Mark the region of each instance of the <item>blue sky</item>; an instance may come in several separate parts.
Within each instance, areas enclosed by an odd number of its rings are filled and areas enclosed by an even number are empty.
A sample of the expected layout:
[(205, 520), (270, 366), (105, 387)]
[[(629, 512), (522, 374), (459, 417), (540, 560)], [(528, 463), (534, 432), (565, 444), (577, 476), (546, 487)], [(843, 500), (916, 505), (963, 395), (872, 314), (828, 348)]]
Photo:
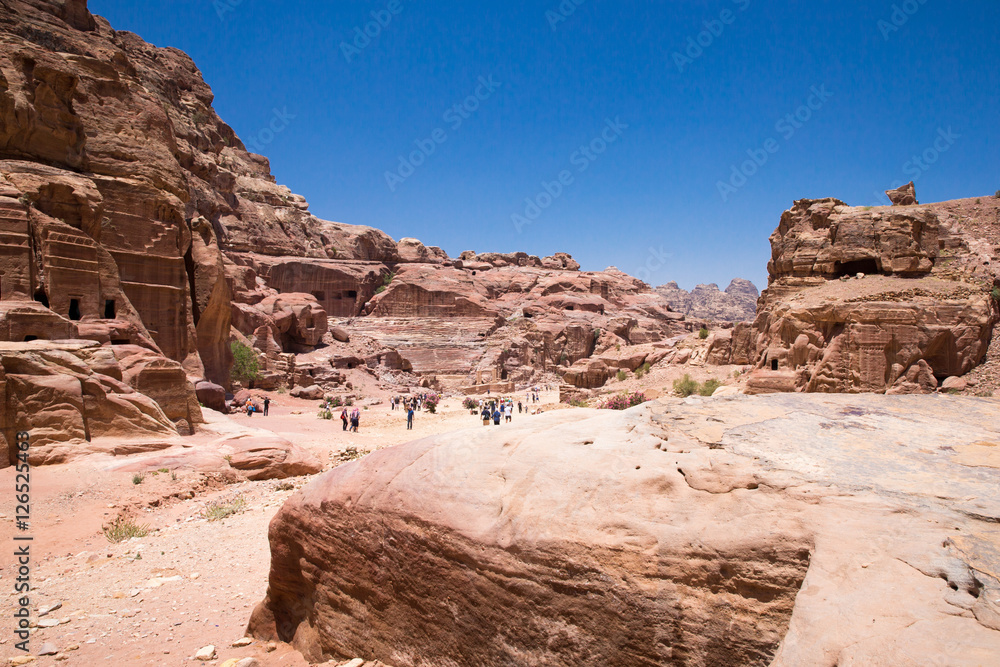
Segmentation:
[[(856, 205), (874, 205), (888, 186), (916, 178), (918, 198), (925, 202), (993, 194), (1000, 186), (1000, 8), (996, 0), (949, 3), (938, 0), (771, 2), (740, 0), (672, 2), (586, 0), (442, 2), (382, 1), (173, 0), (167, 4), (90, 0), (91, 11), (157, 45), (178, 47), (193, 56), (216, 95), (215, 108), (248, 145), (255, 140), (279, 181), (306, 197), (320, 218), (381, 228), (395, 238), (416, 237), (455, 256), (463, 250), (571, 254), (588, 270), (614, 265), (655, 285), (675, 279), (684, 287), (745, 277), (765, 287), (770, 234), (795, 199), (834, 196)], [(288, 123), (273, 137), (266, 130), (278, 111)]]

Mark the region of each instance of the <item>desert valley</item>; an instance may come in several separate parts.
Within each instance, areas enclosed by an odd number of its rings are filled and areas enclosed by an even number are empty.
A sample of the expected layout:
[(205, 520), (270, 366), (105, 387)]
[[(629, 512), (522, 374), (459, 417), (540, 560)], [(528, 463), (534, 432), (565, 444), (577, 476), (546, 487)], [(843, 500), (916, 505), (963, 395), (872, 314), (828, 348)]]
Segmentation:
[(728, 286), (652, 286), (616, 268), (586, 272), (571, 255), (467, 251), (454, 258), (433, 244), (315, 217), (307, 200), (275, 181), (267, 158), (251, 152), (213, 108), (214, 96), (194, 61), (178, 49), (156, 47), (90, 13), (85, 0), (1, 0), (0, 15), (0, 538), (0, 657), (12, 665), (425, 666), (562, 665), (983, 666), (1000, 664), (1000, 344), (1000, 194), (923, 204), (913, 183), (888, 193), (892, 206), (854, 206), (835, 198), (801, 199), (776, 212), (766, 290), (738, 278)]

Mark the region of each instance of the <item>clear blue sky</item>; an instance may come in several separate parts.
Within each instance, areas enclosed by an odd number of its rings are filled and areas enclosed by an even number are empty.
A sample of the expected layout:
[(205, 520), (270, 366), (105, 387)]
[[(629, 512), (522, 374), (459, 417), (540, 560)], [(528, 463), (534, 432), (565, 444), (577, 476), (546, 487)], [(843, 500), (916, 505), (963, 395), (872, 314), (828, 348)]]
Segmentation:
[[(255, 137), (279, 181), (307, 198), (320, 218), (379, 227), (395, 238), (416, 237), (455, 256), (462, 251), (570, 252), (588, 270), (613, 265), (658, 285), (675, 279), (684, 287), (745, 277), (765, 287), (770, 234), (795, 199), (834, 196), (856, 205), (876, 204), (880, 190), (915, 177), (921, 202), (994, 194), (1000, 185), (1000, 4), (995, 1), (724, 0), (677, 2), (566, 0), (576, 10), (559, 14), (560, 1), (376, 1), (178, 0), (162, 3), (90, 0), (90, 10), (160, 46), (175, 46), (192, 55), (216, 93), (215, 108), (248, 144)], [(447, 140), (391, 191), (385, 175), (435, 133)], [(568, 186), (529, 224), (516, 228), (511, 215), (526, 215), (526, 197), (548, 203), (542, 183), (557, 181), (564, 170)], [(396, 11), (368, 44), (345, 55), (342, 46), (391, 3)], [(723, 195), (718, 188), (752, 154), (768, 160), (743, 182)], [(483, 86), (460, 125), (449, 109), (476, 93), (481, 75), (501, 84), (491, 94)], [(277, 108), (295, 116), (273, 139), (265, 131)], [(612, 140), (601, 155), (576, 153), (582, 145), (602, 149), (602, 131)], [(604, 132), (606, 119), (618, 119), (629, 127)], [(911, 162), (926, 152), (933, 164)], [(797, 111), (806, 122), (782, 120)]]

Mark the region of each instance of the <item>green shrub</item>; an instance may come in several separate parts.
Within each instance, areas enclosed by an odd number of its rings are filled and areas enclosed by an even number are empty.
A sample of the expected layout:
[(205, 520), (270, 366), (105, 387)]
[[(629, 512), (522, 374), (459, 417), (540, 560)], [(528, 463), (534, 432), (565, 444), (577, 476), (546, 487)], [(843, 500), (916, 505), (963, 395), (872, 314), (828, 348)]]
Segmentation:
[(617, 372), (616, 376), (618, 380), (618, 381), (622, 381), (626, 380), (628, 376), (627, 372), (623, 369), (621, 369)]
[(376, 289), (376, 294), (381, 294), (386, 290), (393, 280), (396, 274), (395, 271), (387, 274), (383, 275), (382, 285)]
[(583, 400), (577, 399), (572, 399), (569, 404), (574, 407), (583, 408), (587, 408), (588, 406), (587, 402)]
[(568, 359), (568, 354), (564, 351), (560, 356), (559, 361), (560, 365), (564, 365), (567, 363)]
[(701, 387), (698, 392), (702, 396), (712, 396), (714, 393), (722, 384), (718, 379), (708, 379)]
[(334, 416), (333, 412), (328, 408), (322, 408), (318, 414), (318, 418), (325, 420), (333, 420)]
[(252, 382), (258, 378), (260, 371), (259, 362), (256, 352), (251, 348), (238, 341), (232, 341), (230, 346), (233, 356), (233, 365), (231, 369), (231, 378), (241, 383), (246, 384)]
[(132, 482), (134, 485), (138, 485), (142, 483), (144, 479), (144, 475), (141, 473), (135, 473), (132, 478)]
[(698, 391), (699, 387), (698, 383), (691, 379), (690, 375), (685, 374), (683, 378), (674, 381), (673, 386), (674, 392), (683, 397), (688, 397)]
[(703, 327), (699, 330), (699, 334), (698, 334), (700, 339), (706, 339), (709, 335), (709, 331), (707, 328)]
[(107, 540), (112, 543), (119, 543), (135, 537), (139, 538), (146, 537), (149, 532), (149, 526), (137, 524), (130, 518), (125, 516), (120, 515), (109, 524), (103, 526), (102, 531)]
[(1000, 199), (1000, 190), (997, 190), (995, 194), (995, 198)]
[(435, 414), (441, 399), (440, 395), (436, 393), (429, 393), (424, 400), (424, 404), (429, 412), (432, 414)]
[(643, 364), (638, 368), (636, 369), (635, 374), (636, 379), (640, 379), (651, 370), (651, 366), (648, 362)]
[(992, 287), (990, 294), (994, 302), (1000, 303), (1000, 287)]

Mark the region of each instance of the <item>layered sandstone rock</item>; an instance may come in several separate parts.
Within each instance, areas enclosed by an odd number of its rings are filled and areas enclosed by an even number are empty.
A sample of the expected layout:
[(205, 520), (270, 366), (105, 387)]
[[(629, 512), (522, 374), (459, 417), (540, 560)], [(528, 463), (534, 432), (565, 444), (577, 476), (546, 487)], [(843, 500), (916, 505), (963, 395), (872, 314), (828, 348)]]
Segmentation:
[[(4, 451), (19, 430), (31, 433), (30, 463), (37, 465), (59, 463), (96, 451), (130, 453), (168, 447), (176, 443), (178, 431), (172, 418), (192, 419), (187, 397), (160, 393), (150, 380), (148, 370), (140, 383), (122, 367), (108, 348), (84, 341), (55, 343), (40, 340), (26, 343), (0, 343), (0, 396), (4, 397), (0, 421)], [(15, 452), (10, 451), (3, 457), (2, 466), (12, 464)], [(183, 414), (176, 412), (178, 399), (184, 404)]]
[(360, 656), (406, 667), (433, 664), (580, 664), (858, 665), (987, 664), (1000, 648), (998, 540), (991, 524), (1000, 514), (992, 479), (981, 466), (996, 428), (991, 406), (962, 399), (947, 405), (922, 397), (823, 397), (794, 395), (677, 401), (618, 413), (559, 411), (513, 423), (505, 432), (462, 431), (384, 450), (325, 474), (289, 500), (270, 525), (271, 571), (267, 596), (251, 617), (250, 631), (260, 638), (290, 641), (312, 662)]
[[(998, 317), (997, 304), (989, 292), (993, 284), (989, 234), (980, 226), (956, 215), (939, 215), (949, 204), (905, 207), (852, 208), (835, 199), (801, 201), (785, 213), (771, 240), (770, 281), (751, 331), (739, 330), (728, 358), (758, 366), (748, 382), (748, 391), (895, 392), (931, 391), (946, 377), (964, 375), (984, 359)], [(752, 338), (752, 355), (747, 343)]]

